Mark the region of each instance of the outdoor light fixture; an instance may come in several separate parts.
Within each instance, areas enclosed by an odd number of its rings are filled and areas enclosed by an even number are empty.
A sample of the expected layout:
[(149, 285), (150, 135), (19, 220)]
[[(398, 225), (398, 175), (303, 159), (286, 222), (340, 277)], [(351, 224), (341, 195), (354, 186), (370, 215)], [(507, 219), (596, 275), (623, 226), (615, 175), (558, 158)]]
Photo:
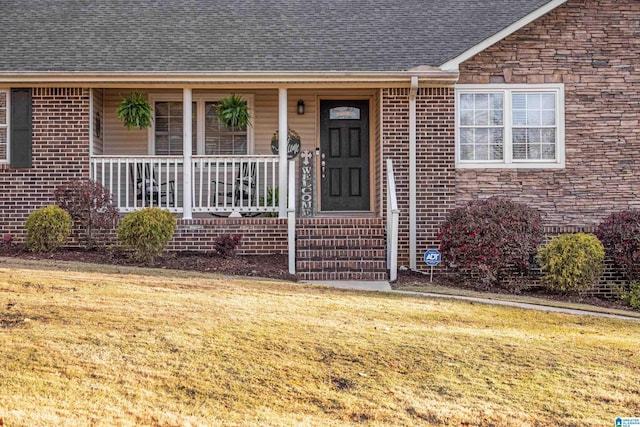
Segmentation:
[(305, 105), (303, 100), (301, 98), (297, 103), (297, 114), (302, 115), (304, 114)]

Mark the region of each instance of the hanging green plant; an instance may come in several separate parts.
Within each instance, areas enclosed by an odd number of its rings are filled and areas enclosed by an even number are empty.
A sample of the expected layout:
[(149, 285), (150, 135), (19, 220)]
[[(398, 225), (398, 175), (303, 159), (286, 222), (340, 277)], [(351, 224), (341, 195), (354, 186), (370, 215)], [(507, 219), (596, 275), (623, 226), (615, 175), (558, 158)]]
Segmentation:
[(135, 91), (128, 96), (125, 96), (121, 101), (117, 113), (118, 118), (123, 121), (124, 125), (130, 130), (136, 127), (143, 129), (151, 126), (152, 116), (152, 112), (151, 107), (145, 96)]
[(219, 100), (217, 107), (217, 117), (220, 122), (227, 127), (234, 128), (244, 128), (250, 125), (250, 117), (247, 103), (240, 95), (232, 94)]

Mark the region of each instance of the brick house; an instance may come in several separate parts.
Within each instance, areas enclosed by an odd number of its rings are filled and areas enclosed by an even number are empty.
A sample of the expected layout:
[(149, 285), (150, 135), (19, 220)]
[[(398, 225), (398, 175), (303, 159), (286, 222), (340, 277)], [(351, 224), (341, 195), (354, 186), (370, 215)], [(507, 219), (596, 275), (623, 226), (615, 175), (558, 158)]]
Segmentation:
[[(540, 208), (549, 231), (590, 229), (611, 211), (640, 207), (639, 141), (640, 93), (640, 3), (634, 0), (506, 0), (491, 2), (452, 0), (385, 2), (381, 0), (305, 2), (276, 1), (115, 1), (104, 4), (46, 0), (37, 2), (6, 1), (1, 3), (0, 120), (0, 232), (23, 238), (26, 215), (38, 207), (52, 203), (52, 189), (68, 180), (91, 177), (109, 187), (122, 213), (156, 204), (173, 211), (180, 222), (170, 248), (207, 251), (215, 235), (237, 231), (245, 235), (240, 250), (243, 254), (290, 253), (290, 266), (302, 279), (382, 279), (393, 278), (397, 264), (421, 270), (424, 249), (437, 246), (435, 235), (448, 210), (469, 200), (500, 195)], [(116, 117), (119, 101), (133, 91), (143, 94), (153, 108), (154, 120), (150, 129), (128, 131)], [(253, 117), (250, 127), (227, 129), (214, 119), (218, 101), (231, 93), (243, 96)], [(288, 147), (287, 128), (298, 132), (302, 154)], [(398, 226), (394, 227), (392, 208), (397, 206)], [(272, 212), (277, 217), (247, 216)], [(251, 186), (243, 188), (248, 170)]]

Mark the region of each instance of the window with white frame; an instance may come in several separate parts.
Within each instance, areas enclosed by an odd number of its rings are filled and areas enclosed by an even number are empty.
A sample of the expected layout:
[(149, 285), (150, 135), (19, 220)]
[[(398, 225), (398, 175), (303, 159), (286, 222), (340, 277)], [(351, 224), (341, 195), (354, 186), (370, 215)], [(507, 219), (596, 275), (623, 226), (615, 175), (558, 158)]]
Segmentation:
[(9, 98), (8, 91), (0, 90), (0, 162), (4, 162), (8, 161), (8, 100)]
[[(194, 96), (192, 107), (192, 140), (193, 154), (216, 155), (243, 155), (250, 154), (250, 130), (246, 127), (238, 129), (225, 127), (217, 120), (217, 99), (210, 96)], [(163, 98), (162, 95), (153, 96), (154, 111), (155, 115), (153, 127), (153, 149), (155, 155), (183, 155), (183, 102), (177, 99)]]
[(456, 90), (456, 167), (522, 167), (527, 168), (564, 167), (564, 101), (562, 85), (459, 85)]

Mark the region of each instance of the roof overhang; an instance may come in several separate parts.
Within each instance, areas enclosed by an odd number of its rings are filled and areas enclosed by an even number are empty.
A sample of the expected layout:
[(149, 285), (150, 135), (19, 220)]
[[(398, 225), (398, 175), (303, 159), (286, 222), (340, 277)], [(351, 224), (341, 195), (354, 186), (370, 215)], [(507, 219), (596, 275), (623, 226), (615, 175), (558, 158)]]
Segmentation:
[(532, 12), (509, 26), (478, 44), (465, 51), (461, 54), (451, 59), (447, 62), (441, 65), (440, 69), (447, 71), (456, 71), (461, 63), (469, 59), (522, 28), (567, 2), (567, 0), (553, 0)]
[(18, 86), (23, 85), (33, 86), (72, 85), (76, 87), (152, 87), (175, 88), (185, 87), (204, 88), (268, 88), (363, 87), (410, 87), (412, 77), (418, 77), (420, 86), (453, 86), (458, 78), (458, 70), (443, 70), (431, 67), (424, 68), (419, 67), (413, 70), (389, 72), (358, 72), (342, 71), (312, 72), (190, 72), (0, 72), (0, 85)]

